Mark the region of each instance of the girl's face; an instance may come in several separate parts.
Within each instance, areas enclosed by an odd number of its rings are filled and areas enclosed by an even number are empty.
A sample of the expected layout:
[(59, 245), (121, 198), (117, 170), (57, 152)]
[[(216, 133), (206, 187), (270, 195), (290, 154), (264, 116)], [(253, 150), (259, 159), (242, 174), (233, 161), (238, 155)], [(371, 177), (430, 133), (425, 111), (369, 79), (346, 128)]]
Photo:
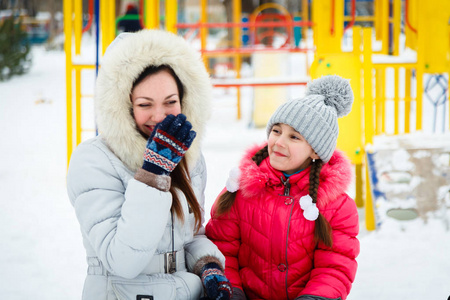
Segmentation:
[(273, 126), (268, 139), (268, 152), (271, 166), (276, 169), (284, 172), (288, 174), (292, 174), (309, 166), (312, 159), (318, 159), (319, 157), (301, 134), (294, 130), (290, 125), (280, 123)]
[(162, 121), (167, 115), (171, 114), (176, 116), (181, 113), (181, 102), (179, 97), (179, 93), (176, 82), (172, 75), (167, 70), (162, 70), (154, 74), (149, 75), (138, 84), (135, 87), (132, 91), (131, 96), (134, 118), (138, 128), (146, 137), (150, 136), (156, 124)]

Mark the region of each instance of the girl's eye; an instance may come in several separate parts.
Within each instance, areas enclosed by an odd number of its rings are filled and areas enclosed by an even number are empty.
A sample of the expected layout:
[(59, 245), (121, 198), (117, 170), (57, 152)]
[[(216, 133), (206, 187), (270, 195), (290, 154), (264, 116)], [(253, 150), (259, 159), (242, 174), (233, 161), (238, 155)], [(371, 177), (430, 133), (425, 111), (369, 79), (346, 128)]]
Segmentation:
[(279, 133), (279, 130), (274, 128), (273, 127), (272, 132), (277, 133)]
[(169, 105), (173, 105), (177, 103), (179, 101), (177, 100), (171, 100), (166, 103)]
[(137, 106), (142, 107), (149, 107), (150, 105), (151, 104), (146, 104), (142, 103), (144, 104), (140, 104)]

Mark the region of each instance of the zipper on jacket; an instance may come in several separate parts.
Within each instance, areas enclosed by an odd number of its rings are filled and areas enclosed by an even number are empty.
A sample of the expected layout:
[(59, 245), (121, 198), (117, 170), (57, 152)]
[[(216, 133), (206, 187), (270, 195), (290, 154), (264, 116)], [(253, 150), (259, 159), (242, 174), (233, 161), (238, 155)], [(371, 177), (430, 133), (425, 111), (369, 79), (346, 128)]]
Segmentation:
[(285, 277), (286, 295), (286, 299), (289, 300), (288, 287), (288, 275), (289, 271), (288, 256), (288, 241), (290, 228), (294, 205), (294, 200), (293, 203), (291, 205), (291, 209), (289, 217), (287, 233), (286, 238), (286, 273)]
[[(286, 244), (285, 248), (286, 254), (285, 252), (286, 260), (286, 270), (285, 279), (286, 295), (286, 299), (289, 300), (288, 287), (288, 275), (289, 271), (288, 256), (288, 242), (290, 227), (294, 204), (294, 200), (290, 205), (291, 205), (291, 209), (289, 217), (288, 224), (286, 239)], [(289, 197), (293, 198), (290, 196), (290, 192), (291, 184), (289, 183), (289, 179), (288, 177), (286, 181), (283, 180), (283, 176), (281, 176), (281, 180), (284, 186), (284, 191), (283, 196)]]
[(282, 184), (283, 182), (284, 187), (284, 191), (283, 195), (285, 196), (289, 196), (290, 192), (290, 190), (291, 186), (289, 182), (289, 178), (287, 178), (285, 182), (283, 179), (283, 176), (280, 177)]

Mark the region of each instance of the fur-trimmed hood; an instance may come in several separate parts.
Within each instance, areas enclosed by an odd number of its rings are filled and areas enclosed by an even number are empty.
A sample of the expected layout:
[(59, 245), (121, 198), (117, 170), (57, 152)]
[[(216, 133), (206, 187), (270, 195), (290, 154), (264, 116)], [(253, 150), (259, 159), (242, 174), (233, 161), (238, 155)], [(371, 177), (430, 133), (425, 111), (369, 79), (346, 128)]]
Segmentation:
[[(264, 144), (251, 147), (246, 153), (242, 159), (239, 166), (241, 173), (239, 180), (239, 190), (243, 197), (249, 197), (260, 196), (265, 193), (267, 188), (274, 188), (284, 185), (281, 181), (282, 172), (278, 171), (271, 167), (268, 157), (258, 166), (251, 158), (262, 148), (268, 144)], [(341, 151), (335, 150), (329, 162), (323, 165), (320, 174), (320, 181), (318, 193), (318, 207), (322, 208), (335, 199), (346, 192), (351, 182), (353, 174), (350, 162)], [(308, 190), (309, 186), (309, 180), (310, 166), (307, 169), (290, 177), (291, 186), (295, 184), (300, 190)]]
[(101, 135), (111, 149), (131, 170), (135, 171), (142, 166), (143, 155), (147, 140), (138, 132), (132, 113), (132, 104), (130, 100), (130, 95), (133, 82), (147, 66), (169, 65), (182, 82), (184, 89), (184, 97), (182, 101), (182, 112), (192, 124), (197, 136), (186, 155), (190, 168), (194, 165), (200, 154), (200, 144), (203, 134), (205, 125), (210, 113), (210, 100), (212, 89), (209, 77), (199, 53), (194, 50), (183, 38), (162, 30), (143, 30), (136, 33), (127, 33), (119, 35), (108, 48), (103, 59), (96, 83), (95, 98), (95, 108), (97, 125)]

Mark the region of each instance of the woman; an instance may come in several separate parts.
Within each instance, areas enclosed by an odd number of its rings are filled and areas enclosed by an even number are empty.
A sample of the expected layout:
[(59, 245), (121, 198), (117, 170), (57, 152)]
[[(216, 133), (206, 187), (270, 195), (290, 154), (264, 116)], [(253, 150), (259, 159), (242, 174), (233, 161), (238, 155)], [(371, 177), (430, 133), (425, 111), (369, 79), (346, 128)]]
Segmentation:
[(83, 293), (83, 299), (200, 299), (204, 286), (207, 297), (211, 299), (230, 299), (231, 287), (223, 274), (224, 258), (216, 246), (204, 236), (203, 218), (204, 191), (206, 180), (205, 163), (200, 151), (200, 142), (209, 109), (209, 98), (211, 91), (208, 75), (199, 56), (183, 39), (170, 33), (156, 30), (146, 30), (135, 33), (122, 34), (108, 47), (96, 82), (95, 103), (97, 122), (100, 135), (81, 144), (72, 154), (67, 180), (69, 197), (81, 226), (83, 241), (87, 253), (88, 271)]

